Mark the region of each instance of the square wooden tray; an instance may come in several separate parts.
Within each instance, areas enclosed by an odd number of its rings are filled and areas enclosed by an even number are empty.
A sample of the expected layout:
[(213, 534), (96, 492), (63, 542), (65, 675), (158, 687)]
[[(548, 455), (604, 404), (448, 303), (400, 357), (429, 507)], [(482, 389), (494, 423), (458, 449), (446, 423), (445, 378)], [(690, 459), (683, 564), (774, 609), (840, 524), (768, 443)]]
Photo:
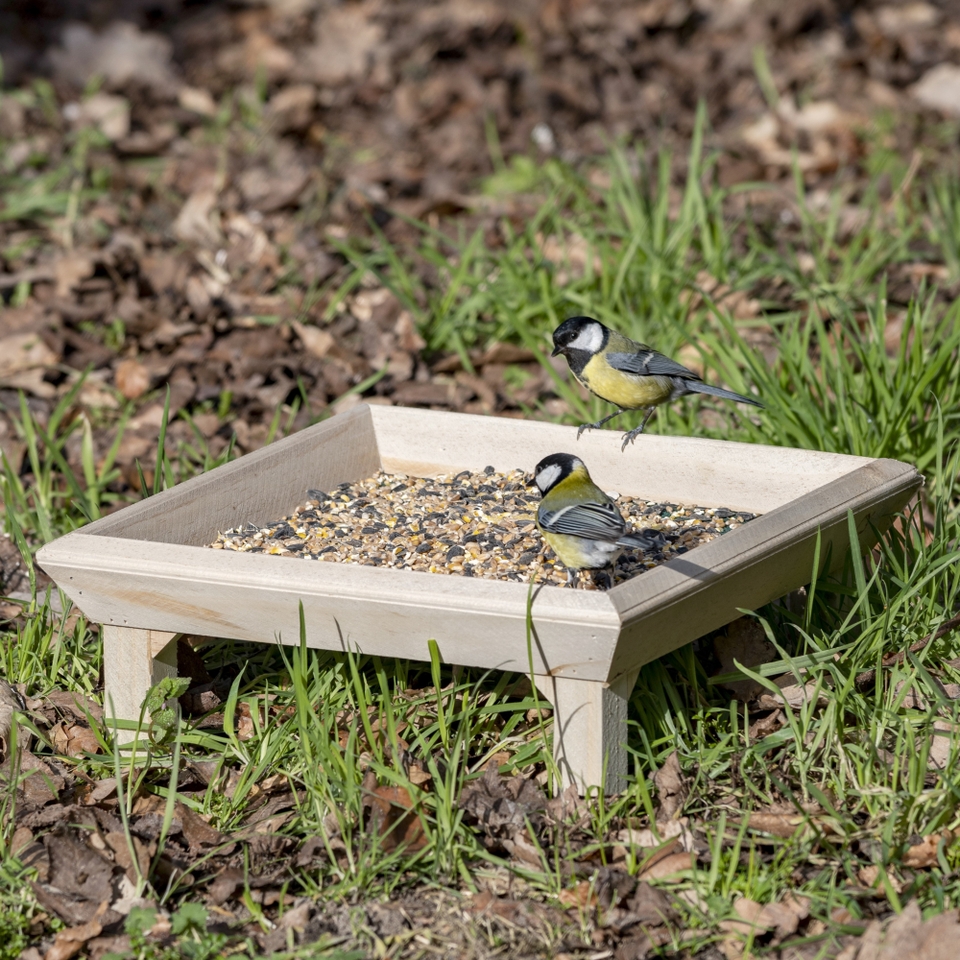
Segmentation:
[(763, 516), (604, 593), (544, 585), (533, 599), (533, 672), (538, 687), (555, 708), (554, 751), (565, 780), (619, 791), (626, 775), (626, 705), (640, 666), (676, 648), (810, 581), (818, 530), (823, 558), (839, 564), (848, 549), (847, 512), (853, 510), (862, 547), (868, 546), (923, 483), (915, 468), (900, 462), (722, 441), (645, 435), (621, 454), (620, 431), (592, 431), (577, 441), (574, 426), (381, 406), (361, 406), (86, 526), (43, 547), (36, 559), (88, 618), (103, 625), (106, 702), (119, 718), (136, 719), (148, 687), (176, 669), (177, 633), (262, 642), (299, 643), (299, 603), (303, 604), (309, 646), (426, 660), (432, 638), (447, 663), (528, 673), (527, 584), (205, 549), (220, 532), (248, 521), (264, 523), (289, 513), (312, 487), (325, 490), (384, 471), (427, 477), (486, 467), (530, 470), (547, 453), (576, 452), (602, 488), (657, 501), (724, 507)]

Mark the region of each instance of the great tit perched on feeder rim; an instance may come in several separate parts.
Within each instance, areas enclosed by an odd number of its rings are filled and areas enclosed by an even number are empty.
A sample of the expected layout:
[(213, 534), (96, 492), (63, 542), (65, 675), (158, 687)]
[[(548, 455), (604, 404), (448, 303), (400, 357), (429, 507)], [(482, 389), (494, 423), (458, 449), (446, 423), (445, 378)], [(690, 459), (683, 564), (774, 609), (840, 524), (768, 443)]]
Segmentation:
[(597, 428), (628, 410), (645, 409), (646, 413), (639, 427), (624, 435), (622, 450), (642, 432), (657, 406), (686, 395), (698, 393), (762, 407), (759, 401), (703, 382), (697, 374), (644, 344), (636, 342), (612, 330), (597, 320), (586, 316), (577, 316), (565, 320), (553, 333), (554, 349), (551, 356), (564, 355), (576, 378), (594, 394), (618, 407), (616, 412), (594, 423), (580, 425), (578, 439), (584, 430)]

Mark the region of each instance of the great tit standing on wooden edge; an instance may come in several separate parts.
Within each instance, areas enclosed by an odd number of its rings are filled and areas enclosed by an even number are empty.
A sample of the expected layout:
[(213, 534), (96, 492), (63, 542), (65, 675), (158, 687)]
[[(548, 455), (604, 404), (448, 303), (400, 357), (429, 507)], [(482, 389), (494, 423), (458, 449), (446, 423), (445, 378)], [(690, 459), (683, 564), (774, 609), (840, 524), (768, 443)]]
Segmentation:
[(762, 402), (704, 383), (696, 373), (645, 345), (629, 339), (590, 317), (578, 316), (565, 320), (553, 333), (554, 349), (551, 356), (564, 355), (576, 378), (594, 394), (619, 408), (616, 412), (594, 423), (580, 425), (578, 439), (584, 430), (597, 428), (628, 410), (645, 409), (646, 413), (639, 427), (624, 435), (622, 450), (642, 432), (657, 406), (686, 395), (698, 393), (761, 407)]
[(613, 564), (625, 548), (647, 550), (654, 546), (656, 540), (629, 532), (627, 525), (612, 499), (593, 482), (583, 461), (571, 454), (555, 453), (541, 460), (535, 468), (533, 480), (543, 496), (537, 514), (537, 526), (568, 572), (568, 583), (573, 581), (573, 572), (585, 569), (598, 570)]

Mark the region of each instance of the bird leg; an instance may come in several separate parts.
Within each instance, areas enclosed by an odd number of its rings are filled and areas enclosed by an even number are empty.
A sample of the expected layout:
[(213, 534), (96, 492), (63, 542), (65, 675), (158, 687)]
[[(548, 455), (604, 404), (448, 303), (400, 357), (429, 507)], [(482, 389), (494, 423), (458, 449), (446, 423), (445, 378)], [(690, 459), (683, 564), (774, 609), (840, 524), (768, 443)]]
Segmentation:
[(594, 423), (581, 425), (578, 430), (577, 438), (578, 440), (584, 431), (590, 429), (597, 429), (609, 421), (625, 412), (624, 409), (618, 409), (616, 412)]
[(622, 452), (625, 451), (627, 444), (633, 442), (637, 436), (642, 434), (647, 423), (657, 408), (653, 406), (648, 408), (643, 420), (639, 427), (625, 434), (623, 438), (623, 443), (621, 448)]

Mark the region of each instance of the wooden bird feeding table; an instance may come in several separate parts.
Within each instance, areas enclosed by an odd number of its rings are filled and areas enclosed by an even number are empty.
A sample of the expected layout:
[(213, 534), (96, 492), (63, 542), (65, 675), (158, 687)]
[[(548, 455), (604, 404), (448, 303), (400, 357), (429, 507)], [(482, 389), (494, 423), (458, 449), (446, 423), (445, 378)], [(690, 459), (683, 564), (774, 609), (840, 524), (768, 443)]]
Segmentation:
[[(565, 782), (616, 792), (623, 788), (627, 771), (626, 732), (627, 701), (642, 665), (809, 582), (819, 535), (821, 563), (840, 564), (848, 548), (848, 510), (854, 515), (862, 549), (869, 546), (922, 484), (917, 469), (901, 462), (740, 443), (644, 435), (622, 454), (620, 431), (593, 431), (576, 440), (576, 428), (548, 423), (381, 406), (360, 406), (88, 525), (41, 548), (37, 560), (88, 618), (103, 625), (105, 703), (118, 719), (137, 719), (148, 687), (176, 671), (176, 636), (186, 634), (267, 643), (299, 644), (301, 603), (309, 647), (429, 661), (429, 641), (434, 640), (447, 664), (529, 673), (554, 710), (554, 753)], [(531, 470), (544, 455), (570, 451), (580, 456), (601, 488), (651, 500), (746, 511), (761, 515), (741, 527), (605, 592), (543, 585), (532, 601), (532, 645), (527, 640), (528, 584), (358, 565), (300, 562), (254, 553), (206, 549), (219, 533), (252, 519), (262, 522), (287, 515), (311, 487), (326, 490), (385, 471), (426, 478), (493, 466), (497, 471)]]

